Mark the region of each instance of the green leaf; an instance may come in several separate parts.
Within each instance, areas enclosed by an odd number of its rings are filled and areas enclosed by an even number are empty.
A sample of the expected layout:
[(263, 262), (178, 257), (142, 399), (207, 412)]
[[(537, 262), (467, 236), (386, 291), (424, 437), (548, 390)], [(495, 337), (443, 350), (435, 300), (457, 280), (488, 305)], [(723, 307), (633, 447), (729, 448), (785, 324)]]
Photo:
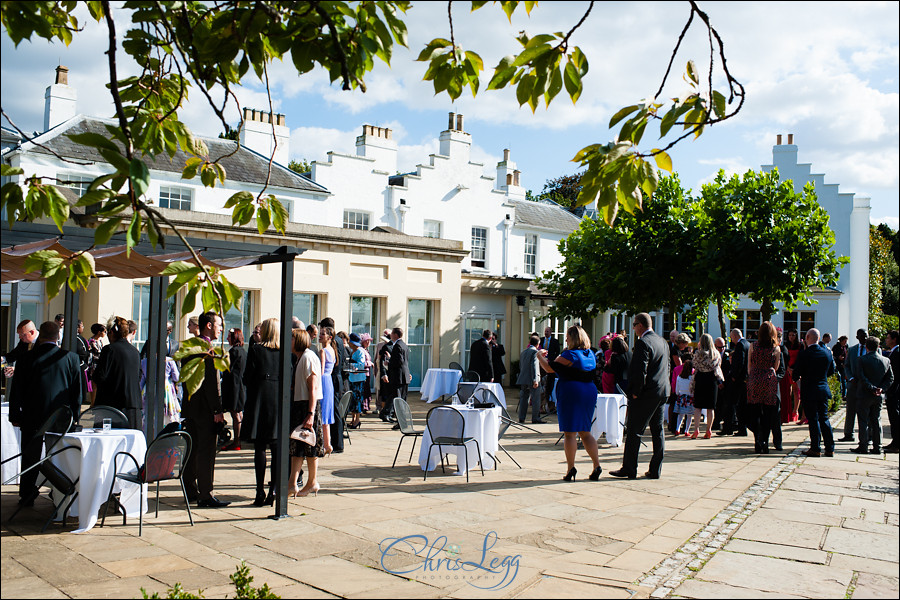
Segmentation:
[(185, 390), (186, 402), (194, 401), (192, 396), (198, 391), (202, 384), (205, 374), (205, 359), (201, 358), (187, 361), (181, 367), (179, 382), (183, 384)]
[(125, 238), (126, 244), (126, 255), (130, 255), (131, 248), (139, 244), (141, 237), (141, 230), (142, 220), (139, 212), (135, 212), (132, 217), (132, 219), (127, 229)]
[(102, 246), (108, 243), (117, 230), (119, 225), (122, 221), (122, 217), (116, 217), (105, 221), (100, 224), (95, 231), (95, 245)]
[(259, 233), (262, 234), (267, 230), (271, 222), (268, 208), (264, 206), (260, 206), (257, 210), (256, 214), (256, 218), (257, 226)]
[(119, 152), (118, 149), (112, 150), (104, 148), (100, 148), (98, 151), (107, 161), (121, 173), (130, 173), (131, 164), (128, 159)]
[(564, 72), (564, 81), (566, 89), (573, 102), (573, 104), (576, 103), (582, 92), (583, 88), (580, 76), (577, 69), (570, 60), (566, 65)]
[(65, 221), (69, 218), (70, 210), (69, 204), (67, 200), (55, 186), (45, 186), (45, 194), (47, 205), (47, 212), (57, 226), (60, 232), (62, 232)]
[(270, 208), (272, 216), (272, 223), (277, 232), (284, 234), (286, 230), (286, 225), (289, 219), (288, 209), (274, 196), (270, 196)]
[(652, 152), (658, 168), (672, 173), (672, 161), (670, 157), (667, 153), (662, 151), (658, 149), (653, 149)]
[(637, 105), (633, 105), (622, 108), (618, 111), (611, 119), (609, 123), (610, 128), (614, 127), (617, 123), (627, 116), (633, 112), (637, 111), (640, 107)]
[(145, 163), (137, 158), (131, 160), (129, 172), (137, 198), (143, 196), (149, 188), (150, 180), (150, 173)]
[(713, 106), (716, 116), (720, 119), (724, 118), (727, 114), (726, 99), (724, 95), (718, 91), (714, 90), (712, 94), (713, 98)]
[(687, 62), (686, 71), (687, 76), (695, 85), (699, 84), (699, 80), (698, 75), (696, 69), (696, 65), (692, 59)]

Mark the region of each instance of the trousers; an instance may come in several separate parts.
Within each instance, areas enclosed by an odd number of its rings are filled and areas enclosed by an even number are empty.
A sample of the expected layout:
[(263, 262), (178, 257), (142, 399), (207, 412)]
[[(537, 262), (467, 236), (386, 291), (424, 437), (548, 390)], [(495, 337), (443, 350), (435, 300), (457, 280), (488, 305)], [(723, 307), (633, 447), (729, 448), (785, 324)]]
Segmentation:
[(520, 391), (520, 397), (518, 407), (518, 417), (519, 421), (524, 421), (527, 414), (528, 406), (530, 402), (532, 413), (532, 422), (537, 422), (540, 418), (541, 394), (542, 391), (540, 385), (536, 389), (532, 385), (522, 384)]
[(629, 404), (626, 422), (626, 430), (623, 463), (623, 470), (630, 476), (636, 476), (641, 437), (649, 425), (651, 434), (653, 453), (650, 463), (649, 470), (651, 477), (659, 477), (664, 456), (665, 443), (664, 439), (663, 410), (666, 398), (658, 398), (655, 404), (640, 406), (633, 399)]

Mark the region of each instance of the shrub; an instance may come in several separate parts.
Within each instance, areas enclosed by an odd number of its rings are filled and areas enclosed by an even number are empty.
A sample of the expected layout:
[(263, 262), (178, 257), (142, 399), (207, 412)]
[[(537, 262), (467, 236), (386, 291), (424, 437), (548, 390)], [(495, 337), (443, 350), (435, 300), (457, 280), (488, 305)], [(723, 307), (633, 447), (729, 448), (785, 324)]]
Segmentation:
[[(253, 588), (251, 584), (254, 578), (250, 574), (249, 568), (243, 560), (230, 578), (235, 587), (235, 599), (240, 600), (277, 599), (281, 597), (272, 592), (266, 584), (259, 588)], [(180, 583), (176, 583), (166, 591), (165, 599), (192, 599), (205, 598), (199, 589), (196, 595), (184, 590)], [(144, 599), (160, 599), (159, 593), (148, 594), (145, 589), (140, 588)]]

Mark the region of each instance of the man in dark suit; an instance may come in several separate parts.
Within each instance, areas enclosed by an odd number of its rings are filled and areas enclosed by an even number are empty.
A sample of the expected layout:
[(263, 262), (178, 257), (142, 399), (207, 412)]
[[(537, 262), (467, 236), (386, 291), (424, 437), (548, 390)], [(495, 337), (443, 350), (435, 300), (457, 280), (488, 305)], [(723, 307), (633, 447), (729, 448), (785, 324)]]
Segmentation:
[(858, 381), (856, 371), (859, 359), (866, 354), (865, 343), (868, 336), (866, 329), (858, 329), (856, 333), (857, 344), (848, 349), (845, 361), (845, 372), (847, 380), (846, 413), (844, 431), (844, 436), (837, 441), (844, 442), (854, 442), (854, 425), (856, 424), (857, 400), (857, 385)]
[(532, 414), (532, 423), (538, 424), (545, 422), (540, 419), (540, 369), (537, 353), (538, 337), (534, 334), (529, 340), (529, 345), (520, 355), (519, 363), (520, 369), (516, 383), (520, 386), (520, 396), (518, 408), (518, 419), (520, 423), (524, 423), (529, 403), (531, 404)]
[[(43, 440), (35, 437), (37, 431), (54, 411), (65, 405), (72, 411), (73, 417), (77, 418), (85, 391), (85, 383), (77, 355), (58, 347), (59, 327), (54, 321), (47, 321), (41, 325), (40, 331), (33, 349), (17, 359), (16, 376), (19, 381), (11, 388), (9, 420), (15, 426), (20, 427), (22, 443), (22, 470), (32, 465), (41, 459)], [(31, 506), (38, 494), (36, 483), (38, 474), (35, 468), (20, 477), (19, 488), (20, 504)]]
[(633, 326), (636, 338), (628, 375), (629, 387), (626, 420), (626, 435), (622, 468), (609, 474), (615, 477), (636, 478), (641, 436), (649, 424), (652, 438), (653, 454), (646, 477), (653, 479), (659, 479), (664, 455), (664, 433), (662, 408), (670, 393), (669, 350), (666, 341), (652, 330), (652, 322), (648, 313), (640, 313), (634, 317)]
[[(549, 363), (553, 363), (561, 352), (559, 341), (556, 337), (552, 335), (552, 327), (546, 326), (544, 332), (544, 336), (540, 341), (539, 349), (548, 351), (546, 357)], [(555, 406), (551, 406), (550, 398), (552, 393), (556, 377), (555, 373), (543, 373), (542, 411), (546, 413), (555, 413)]]
[[(867, 353), (858, 359), (856, 374), (858, 378), (857, 389), (857, 411), (859, 431), (859, 447), (850, 449), (852, 453), (865, 454), (867, 450), (872, 454), (881, 454), (881, 428), (880, 415), (884, 394), (890, 387), (894, 381), (890, 360), (878, 351), (880, 340), (876, 337), (869, 336), (866, 341), (866, 349)], [(868, 444), (871, 438), (872, 447), (869, 451)]]
[(109, 406), (118, 409), (124, 413), (128, 419), (130, 428), (135, 429), (142, 429), (143, 421), (143, 405), (140, 386), (141, 361), (138, 350), (129, 342), (129, 328), (126, 321), (120, 317), (116, 317), (109, 330), (110, 343), (102, 349), (92, 380), (96, 386), (96, 394), (95, 405)]
[(488, 383), (494, 381), (494, 374), (492, 352), (490, 341), (492, 334), (491, 330), (485, 329), (481, 338), (473, 342), (470, 348), (469, 366), (469, 370), (476, 372), (479, 375), (480, 381)]
[[(13, 365), (30, 351), (38, 338), (39, 333), (32, 321), (26, 319), (19, 323), (16, 330), (20, 341), (13, 350), (3, 355), (9, 365)], [(14, 374), (15, 366), (7, 366), (4, 370), (4, 375), (11, 378)]]
[[(182, 412), (185, 428), (192, 438), (192, 452), (184, 471), (184, 483), (189, 499), (198, 501), (198, 506), (208, 508), (223, 508), (231, 503), (218, 500), (213, 494), (213, 486), (215, 461), (218, 438), (217, 434), (219, 423), (224, 422), (224, 414), (221, 398), (221, 387), (219, 375), (210, 356), (203, 354), (199, 354), (183, 358), (183, 369), (190, 361), (205, 360), (205, 376), (200, 388), (183, 403)], [(218, 339), (222, 332), (222, 319), (214, 312), (210, 311), (200, 315), (198, 324), (199, 330), (198, 336), (210, 343)]]
[(727, 373), (729, 394), (729, 404), (726, 408), (725, 421), (719, 435), (727, 435), (732, 433), (736, 436), (747, 436), (746, 420), (748, 359), (750, 346), (749, 341), (744, 338), (740, 329), (733, 329), (730, 334), (732, 346), (729, 375)]
[(886, 393), (886, 406), (892, 437), (892, 441), (882, 449), (887, 453), (900, 453), (900, 445), (897, 440), (900, 432), (900, 345), (900, 333), (896, 330), (891, 330), (886, 337), (888, 351), (887, 355), (890, 362), (893, 375), (893, 382)]
[(813, 328), (807, 331), (806, 338), (807, 348), (800, 351), (792, 369), (796, 379), (800, 379), (801, 401), (808, 423), (810, 434), (810, 448), (802, 453), (808, 457), (821, 457), (820, 437), (824, 445), (824, 456), (829, 457), (833, 456), (834, 448), (834, 437), (828, 414), (828, 406), (831, 393), (827, 379), (834, 371), (834, 361), (830, 350), (818, 344), (820, 334), (817, 329)]
[(382, 382), (387, 384), (390, 392), (381, 415), (383, 420), (393, 420), (393, 400), (397, 397), (406, 399), (411, 376), (408, 363), (409, 353), (408, 347), (402, 338), (403, 329), (396, 327), (391, 330), (390, 336), (391, 344), (387, 373)]
[(504, 375), (507, 373), (503, 358), (506, 354), (504, 346), (501, 343), (496, 333), (492, 332), (490, 341), (491, 349), (493, 372), (493, 381), (502, 385)]
[(718, 436), (727, 420), (724, 416), (727, 408), (730, 404), (728, 397), (730, 391), (728, 387), (729, 380), (728, 375), (730, 371), (731, 357), (731, 351), (726, 345), (725, 338), (719, 337), (714, 340), (715, 347), (720, 353), (722, 360), (721, 369), (724, 379), (718, 382), (718, 391), (713, 424), (712, 429), (716, 431)]

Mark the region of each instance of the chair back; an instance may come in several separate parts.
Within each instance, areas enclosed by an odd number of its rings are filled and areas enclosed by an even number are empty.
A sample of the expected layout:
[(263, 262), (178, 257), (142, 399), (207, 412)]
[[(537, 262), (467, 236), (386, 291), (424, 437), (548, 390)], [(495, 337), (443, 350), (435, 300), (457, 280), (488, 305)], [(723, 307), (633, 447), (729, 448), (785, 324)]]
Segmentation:
[(185, 465), (190, 455), (192, 441), (188, 432), (180, 431), (172, 433), (162, 434), (153, 440), (146, 452), (144, 465), (142, 469), (144, 482), (149, 483), (173, 479), (180, 479)]
[(478, 373), (474, 371), (470, 370), (464, 372), (460, 381), (463, 382), (473, 382), (477, 383), (480, 382), (480, 377)]
[(413, 420), (410, 408), (408, 402), (401, 397), (396, 397), (393, 402), (393, 405), (395, 413), (401, 432), (405, 434), (410, 434), (415, 433)]
[(505, 407), (498, 403), (496, 406), (499, 406), (501, 412), (501, 416), (499, 425), (498, 430), (498, 440), (503, 438), (503, 437), (512, 424), (513, 423), (507, 410)]
[(625, 393), (625, 392), (619, 384), (616, 384), (616, 389), (618, 394), (624, 395), (627, 396)]
[(449, 369), (452, 369), (460, 371), (461, 373), (465, 373), (465, 370), (460, 363), (453, 361), (449, 363)]
[(343, 394), (338, 403), (337, 408), (337, 415), (339, 419), (345, 420), (347, 416), (351, 399), (352, 399), (353, 393), (352, 391), (348, 391)]
[(485, 387), (477, 387), (471, 395), (472, 401), (480, 403), (490, 403), (496, 406), (502, 406), (502, 405), (499, 399), (493, 392), (493, 391)]
[(78, 424), (83, 428), (101, 428), (103, 424), (103, 420), (107, 418), (111, 420), (111, 427), (115, 429), (130, 429), (131, 427), (128, 419), (124, 413), (114, 407), (101, 405), (97, 405), (86, 409), (78, 416)]
[(45, 445), (45, 434), (49, 433), (58, 435), (52, 435), (47, 438), (46, 446), (44, 451), (45, 455), (50, 454), (58, 443), (62, 440), (62, 437), (72, 429), (73, 421), (73, 414), (70, 408), (66, 406), (62, 406), (53, 412), (38, 430), (32, 440), (23, 443), (23, 449), (25, 444), (32, 444)]
[(439, 404), (451, 404), (455, 394), (443, 394), (434, 401), (434, 403)]
[(76, 492), (77, 486), (77, 479), (74, 481), (56, 465), (50, 461), (45, 461), (38, 467), (38, 472), (45, 477), (52, 487), (61, 493), (66, 497)]
[(464, 444), (465, 434), (465, 419), (459, 410), (452, 406), (442, 405), (430, 409), (426, 417), (426, 427), (432, 440), (433, 441), (439, 438), (443, 439), (444, 443), (453, 444)]

